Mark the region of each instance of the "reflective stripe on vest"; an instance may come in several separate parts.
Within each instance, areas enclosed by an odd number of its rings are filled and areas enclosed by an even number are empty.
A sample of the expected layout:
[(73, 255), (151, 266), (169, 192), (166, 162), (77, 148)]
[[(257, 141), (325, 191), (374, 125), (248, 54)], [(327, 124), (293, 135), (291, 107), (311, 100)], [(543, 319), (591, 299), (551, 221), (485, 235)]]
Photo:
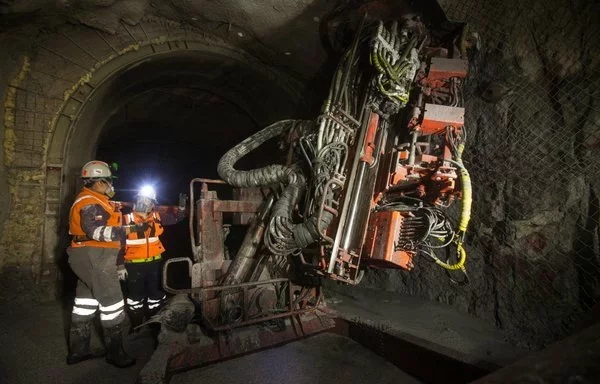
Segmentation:
[(153, 212), (146, 218), (139, 216), (133, 212), (124, 216), (128, 224), (137, 224), (146, 222), (150, 225), (149, 229), (144, 232), (145, 238), (139, 238), (137, 231), (132, 231), (127, 237), (126, 242), (125, 261), (138, 262), (138, 261), (161, 256), (159, 255), (165, 250), (158, 236), (162, 234), (163, 230), (160, 224), (160, 217), (157, 212)]
[[(126, 242), (127, 245), (141, 245), (146, 244), (146, 239), (127, 239)], [(159, 241), (159, 238), (157, 237), (151, 237), (147, 239), (149, 243), (153, 243)]]
[[(134, 217), (133, 212), (126, 215), (125, 214), (126, 220), (126, 224), (136, 223)], [(156, 212), (152, 212), (152, 217), (155, 221), (155, 222), (160, 224), (160, 222), (159, 217), (158, 217)]]

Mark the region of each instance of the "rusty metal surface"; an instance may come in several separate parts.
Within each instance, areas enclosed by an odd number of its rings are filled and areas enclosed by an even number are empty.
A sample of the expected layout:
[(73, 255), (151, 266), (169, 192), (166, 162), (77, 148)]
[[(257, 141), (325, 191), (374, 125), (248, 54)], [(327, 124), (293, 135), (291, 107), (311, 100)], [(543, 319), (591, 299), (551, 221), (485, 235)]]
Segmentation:
[[(240, 201), (245, 201), (262, 202), (266, 194), (262, 190), (261, 188), (233, 188), (233, 199)], [(233, 225), (246, 225), (253, 216), (253, 212), (249, 213), (234, 213), (233, 218)]]
[[(236, 325), (242, 326), (256, 319), (264, 321), (269, 316), (264, 313), (275, 313), (277, 306), (277, 295), (274, 287), (249, 287), (242, 290), (233, 290), (230, 292), (223, 293), (216, 298), (209, 300), (203, 301), (202, 305), (205, 323), (210, 330), (221, 329), (226, 330), (232, 328)], [(210, 315), (216, 315), (216, 317), (207, 317)], [(284, 310), (281, 312), (289, 312)]]
[(228, 331), (234, 329), (266, 322), (279, 319), (286, 319), (291, 317), (289, 316), (296, 316), (310, 314), (315, 312), (315, 310), (299, 310), (295, 311), (271, 315), (266, 315), (262, 317), (256, 319), (238, 323), (232, 325), (216, 326), (211, 329), (217, 331)]
[[(180, 212), (182, 210), (178, 206), (174, 205), (155, 205), (153, 209), (154, 211), (165, 214), (165, 213), (174, 215)], [(124, 208), (132, 209), (135, 203), (123, 201), (113, 201), (115, 204), (118, 211), (122, 210)], [(184, 211), (184, 215), (187, 216), (187, 211)]]
[[(289, 280), (284, 278), (280, 278), (261, 281), (244, 283), (226, 286), (215, 286), (203, 288), (199, 295), (202, 300), (207, 301), (211, 298), (216, 297), (221, 297), (229, 292), (241, 294), (240, 301), (242, 313), (238, 321), (223, 322), (222, 316), (224, 303), (219, 299), (213, 300), (213, 306), (204, 306), (202, 314), (207, 326), (210, 330), (217, 331), (229, 330), (272, 320), (285, 318), (311, 312), (315, 310), (319, 302), (320, 291), (311, 292), (317, 303), (313, 306), (300, 306), (292, 300), (293, 286)], [(268, 288), (274, 287), (275, 288), (280, 287), (280, 292), (286, 291), (287, 304), (283, 307), (278, 307), (276, 302), (266, 303), (267, 307), (261, 308), (261, 311), (252, 314), (251, 307), (255, 304), (254, 301), (259, 300), (261, 296), (255, 296), (254, 300), (250, 300), (250, 294), (258, 288), (266, 286)], [(231, 297), (231, 293), (227, 294)]]
[[(185, 289), (174, 289), (167, 285), (167, 267), (174, 262), (192, 262), (185, 258), (171, 259), (165, 266), (163, 273), (163, 285), (166, 291), (175, 294), (190, 294), (198, 301), (202, 303), (202, 314), (206, 326), (212, 331), (221, 331), (234, 329), (267, 321), (305, 314), (317, 310), (321, 301), (321, 291), (316, 288), (312, 289), (300, 300), (293, 300), (293, 291), (297, 288), (288, 278), (281, 278), (229, 285), (219, 285), (196, 287)], [(224, 296), (238, 296), (242, 312), (239, 321), (223, 323), (222, 316), (223, 302), (220, 298)], [(261, 295), (251, 295), (262, 287), (280, 287), (280, 291), (285, 290), (286, 304), (282, 307), (278, 306), (276, 300), (270, 300), (264, 301)], [(312, 298), (314, 304), (309, 304)]]
[(227, 274), (220, 284), (227, 285), (238, 284), (252, 280), (252, 269), (258, 265), (261, 258), (257, 253), (260, 249), (271, 209), (276, 197), (272, 194), (263, 202), (259, 200), (260, 207), (253, 219), (249, 223), (244, 239), (230, 265), (227, 270)]
[(223, 236), (223, 217), (221, 213), (215, 210), (215, 205), (217, 196), (215, 191), (202, 191), (202, 198), (198, 201), (197, 206), (199, 241), (202, 244), (200, 252), (201, 256), (199, 260), (203, 263), (220, 261), (224, 261)]
[(212, 291), (217, 291), (229, 289), (236, 288), (250, 287), (259, 285), (268, 284), (287, 282), (290, 280), (286, 278), (277, 278), (275, 279), (266, 280), (255, 282), (249, 282), (228, 286), (213, 286), (200, 289), (207, 292)]
[(259, 210), (262, 201), (251, 201), (229, 200), (215, 200), (214, 203), (214, 212), (223, 212), (246, 213), (253, 213)]
[(202, 183), (202, 192), (207, 191), (207, 184), (227, 184), (221, 180), (217, 180), (201, 178), (195, 178), (190, 181), (189, 185), (190, 205), (190, 213), (189, 224), (188, 228), (191, 242), (191, 246), (196, 259), (197, 261), (199, 257), (198, 252), (198, 245), (197, 240), (195, 231), (194, 226), (194, 215), (195, 193), (194, 186), (198, 183)]
[(175, 373), (184, 371), (214, 363), (223, 360), (228, 359), (283, 344), (325, 331), (334, 327), (335, 323), (332, 319), (324, 315), (312, 314), (299, 315), (286, 320), (286, 327), (279, 332), (263, 327), (253, 327), (235, 330), (227, 334), (219, 333), (216, 342), (211, 345), (190, 345), (171, 357), (167, 367), (167, 377)]

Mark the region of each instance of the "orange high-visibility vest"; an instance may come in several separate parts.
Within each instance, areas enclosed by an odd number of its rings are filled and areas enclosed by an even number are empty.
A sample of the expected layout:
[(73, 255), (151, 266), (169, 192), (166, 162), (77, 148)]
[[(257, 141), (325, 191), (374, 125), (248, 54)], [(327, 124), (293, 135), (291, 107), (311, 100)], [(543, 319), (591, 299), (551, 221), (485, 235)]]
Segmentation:
[[(69, 234), (79, 237), (85, 237), (86, 235), (81, 226), (81, 217), (80, 213), (82, 208), (88, 205), (99, 205), (110, 215), (105, 226), (120, 226), (122, 217), (121, 213), (116, 211), (116, 207), (114, 203), (110, 201), (107, 196), (98, 193), (85, 187), (77, 196), (70, 210)], [(84, 241), (75, 241), (75, 237), (71, 243), (71, 247), (82, 247), (87, 246), (109, 248), (121, 248), (120, 241), (103, 242), (91, 239), (87, 239)]]
[(140, 237), (138, 233), (135, 231), (129, 234), (126, 241), (125, 260), (146, 259), (160, 255), (165, 250), (159, 238), (164, 230), (160, 220), (160, 216), (158, 212), (150, 212), (145, 220), (142, 216), (134, 212), (125, 215), (125, 224), (127, 225), (144, 223), (144, 222), (148, 223), (149, 227), (144, 233), (144, 237)]

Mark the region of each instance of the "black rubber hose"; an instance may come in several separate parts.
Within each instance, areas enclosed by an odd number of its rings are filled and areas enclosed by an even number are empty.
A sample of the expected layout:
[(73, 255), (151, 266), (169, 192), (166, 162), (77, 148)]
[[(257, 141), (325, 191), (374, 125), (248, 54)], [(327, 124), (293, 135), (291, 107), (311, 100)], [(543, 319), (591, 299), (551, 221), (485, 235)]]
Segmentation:
[(297, 120), (282, 120), (270, 125), (246, 139), (231, 149), (220, 159), (217, 170), (221, 178), (231, 185), (238, 187), (250, 187), (267, 186), (279, 183), (283, 183), (286, 185), (296, 183), (299, 176), (300, 176), (296, 170), (290, 167), (282, 165), (271, 165), (248, 171), (237, 170), (233, 167), (240, 159), (270, 139), (275, 137), (287, 131), (298, 124), (313, 123), (309, 121)]
[[(269, 186), (275, 184), (283, 183), (285, 187), (281, 196), (272, 208), (271, 221), (277, 218), (284, 218), (286, 232), (291, 232), (294, 236), (285, 240), (292, 240), (296, 247), (301, 249), (320, 239), (316, 217), (311, 217), (302, 223), (294, 224), (292, 220), (292, 213), (306, 184), (304, 176), (294, 168), (282, 165), (271, 165), (248, 171), (235, 170), (234, 166), (240, 159), (267, 141), (289, 130), (298, 125), (305, 130), (311, 129), (313, 121), (297, 120), (283, 120), (274, 123), (246, 139), (231, 149), (220, 159), (217, 170), (221, 178), (231, 185), (242, 188), (247, 187)], [(326, 228), (334, 217), (325, 211), (320, 228)], [(268, 231), (264, 236), (269, 236)]]
[(281, 195), (273, 207), (272, 216), (277, 217), (283, 217), (287, 218), (291, 220), (291, 213), (298, 200), (304, 186), (299, 183), (289, 184), (282, 192)]
[(327, 211), (323, 213), (321, 223), (317, 227), (317, 216), (312, 216), (306, 221), (302, 223), (295, 225), (292, 230), (297, 248), (302, 249), (310, 245), (322, 237), (322, 235), (317, 228), (327, 228), (333, 219), (333, 215)]
[(282, 193), (279, 199), (273, 207), (272, 218), (280, 217), (284, 218), (286, 230), (293, 234), (293, 242), (297, 249), (302, 249), (317, 241), (322, 236), (318, 228), (327, 228), (331, 222), (333, 215), (327, 211), (323, 213), (320, 225), (317, 225), (317, 218), (316, 214), (310, 217), (305, 222), (294, 224), (292, 221), (292, 215), (293, 209), (297, 203), (302, 191), (305, 187), (304, 183), (295, 183), (287, 186)]

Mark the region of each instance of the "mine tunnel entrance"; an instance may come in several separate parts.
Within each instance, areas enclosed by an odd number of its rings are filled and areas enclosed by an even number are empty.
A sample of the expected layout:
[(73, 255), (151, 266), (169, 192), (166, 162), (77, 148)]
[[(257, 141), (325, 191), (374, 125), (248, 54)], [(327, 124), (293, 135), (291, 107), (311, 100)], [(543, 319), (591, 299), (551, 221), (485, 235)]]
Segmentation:
[[(118, 164), (115, 201), (132, 202), (136, 192), (144, 183), (155, 186), (159, 205), (177, 205), (179, 193), (188, 193), (190, 179), (195, 177), (218, 178), (216, 170), (219, 159), (227, 150), (264, 126), (283, 118), (295, 117), (300, 113), (294, 92), (280, 83), (277, 78), (266, 73), (270, 69), (253, 67), (249, 62), (223, 54), (185, 51), (161, 55), (157, 54), (121, 68), (103, 82), (88, 99), (75, 121), (66, 152), (71, 177), (65, 177), (63, 188), (64, 200), (62, 212), (63, 222), (68, 223), (68, 209), (73, 198), (80, 188), (79, 169), (87, 160), (96, 159)], [(169, 228), (162, 237), (166, 250), (166, 257), (192, 256), (187, 219)], [(76, 280), (62, 261), (66, 292), (72, 291)], [(248, 156), (243, 165), (252, 168), (266, 160), (259, 154)], [(69, 240), (64, 224), (61, 240), (64, 251)]]

